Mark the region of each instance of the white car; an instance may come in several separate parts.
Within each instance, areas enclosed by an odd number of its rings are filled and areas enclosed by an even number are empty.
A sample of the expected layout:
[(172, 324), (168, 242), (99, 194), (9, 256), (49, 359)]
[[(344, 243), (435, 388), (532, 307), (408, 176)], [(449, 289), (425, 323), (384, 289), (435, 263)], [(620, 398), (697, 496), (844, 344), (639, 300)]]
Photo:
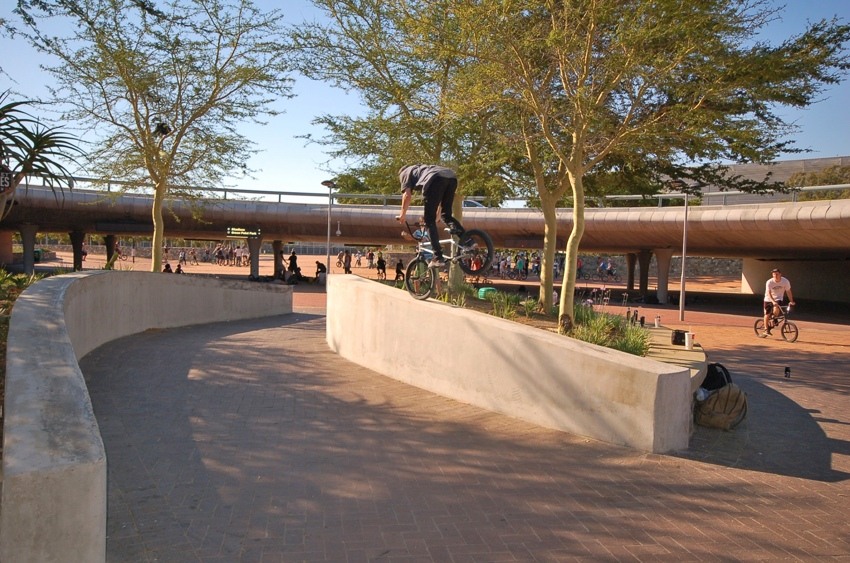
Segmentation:
[(486, 206), (479, 202), (474, 200), (468, 200), (468, 199), (463, 201), (463, 207), (466, 208), (482, 208), (486, 207)]

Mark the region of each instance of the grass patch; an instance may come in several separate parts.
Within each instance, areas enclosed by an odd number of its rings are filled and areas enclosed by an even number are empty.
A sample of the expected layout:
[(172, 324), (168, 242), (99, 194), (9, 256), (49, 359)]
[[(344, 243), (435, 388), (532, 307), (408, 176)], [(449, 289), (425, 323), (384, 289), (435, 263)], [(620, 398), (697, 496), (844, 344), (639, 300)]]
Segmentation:
[(650, 332), (640, 326), (633, 324), (621, 316), (593, 311), (592, 307), (581, 304), (576, 306), (574, 318), (576, 324), (568, 336), (590, 343), (618, 350), (638, 356), (646, 356), (649, 350), (650, 342)]

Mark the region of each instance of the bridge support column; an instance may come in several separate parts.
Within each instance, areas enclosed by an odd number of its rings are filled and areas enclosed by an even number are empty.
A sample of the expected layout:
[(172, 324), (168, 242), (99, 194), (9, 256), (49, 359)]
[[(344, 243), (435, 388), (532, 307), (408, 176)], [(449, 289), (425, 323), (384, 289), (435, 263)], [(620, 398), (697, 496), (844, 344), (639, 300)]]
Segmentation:
[(673, 249), (656, 249), (654, 252), (656, 257), (657, 267), (657, 296), (660, 304), (667, 304), (669, 300), (668, 293), (669, 276), (672, 256), (673, 256)]
[(273, 273), (274, 279), (284, 279), (284, 271), (281, 258), (281, 254), (283, 250), (283, 241), (279, 240), (275, 240), (272, 242), (273, 254), (273, 265), (274, 269)]
[(23, 272), (27, 275), (32, 275), (34, 272), (34, 256), (35, 238), (38, 231), (38, 226), (33, 224), (25, 224), (20, 226), (20, 233), (22, 241), (23, 251)]
[(71, 231), (69, 235), (72, 247), (73, 259), (73, 271), (81, 271), (83, 258), (82, 254), (85, 237), (85, 232), (81, 231)]
[(652, 256), (652, 251), (644, 249), (637, 253), (637, 259), (639, 266), (640, 277), (639, 280), (639, 292), (642, 297), (646, 298), (649, 292), (648, 286), (649, 284), (649, 268)]
[(254, 280), (259, 280), (259, 267), (260, 253), (262, 242), (262, 236), (248, 236), (247, 243), (250, 253), (250, 278)]
[(635, 253), (626, 253), (625, 257), (627, 269), (626, 290), (634, 290), (635, 272), (635, 268), (637, 257)]

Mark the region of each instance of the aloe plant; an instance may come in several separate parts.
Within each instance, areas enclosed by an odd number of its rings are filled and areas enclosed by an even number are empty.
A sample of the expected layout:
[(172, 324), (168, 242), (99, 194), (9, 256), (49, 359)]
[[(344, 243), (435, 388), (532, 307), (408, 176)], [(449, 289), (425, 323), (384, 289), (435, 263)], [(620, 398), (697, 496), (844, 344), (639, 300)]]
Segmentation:
[(33, 101), (8, 101), (9, 93), (0, 94), (0, 167), (3, 173), (0, 179), (0, 220), (6, 216), (12, 205), (17, 187), (25, 177), (33, 175), (40, 177), (44, 183), (54, 189), (72, 186), (72, 176), (62, 161), (74, 162), (74, 156), (81, 154), (75, 138), (62, 132), (59, 128), (46, 127), (24, 110), (27, 105), (33, 105)]

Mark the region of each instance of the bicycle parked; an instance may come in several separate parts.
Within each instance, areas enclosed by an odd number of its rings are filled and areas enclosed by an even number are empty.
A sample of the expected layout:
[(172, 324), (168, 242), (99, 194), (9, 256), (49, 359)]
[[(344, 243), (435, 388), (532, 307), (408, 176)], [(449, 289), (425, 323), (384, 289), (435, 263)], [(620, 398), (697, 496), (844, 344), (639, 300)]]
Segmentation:
[[(779, 306), (781, 313), (778, 315), (772, 314), (769, 319), (768, 325), (767, 334), (771, 334), (772, 328), (780, 327), (780, 332), (783, 339), (789, 342), (794, 342), (798, 339), (799, 331), (796, 324), (788, 320), (792, 308), (789, 304), (788, 306)], [(754, 324), (754, 329), (756, 336), (762, 337), (762, 335), (765, 330), (765, 323), (763, 318), (758, 318)]]
[[(485, 274), (492, 265), (494, 250), (492, 240), (486, 232), (471, 228), (459, 236), (453, 236), (439, 241), (442, 246), (449, 249), (448, 255), (443, 254), (447, 264), (456, 263), (462, 271), (471, 276), (480, 276)], [(405, 277), (405, 288), (416, 299), (423, 300), (438, 292), (440, 282), (439, 267), (430, 267), (429, 263), (434, 254), (430, 239), (423, 226), (413, 230), (410, 223), (405, 222), (410, 236), (418, 242), (417, 254), (407, 265)]]

